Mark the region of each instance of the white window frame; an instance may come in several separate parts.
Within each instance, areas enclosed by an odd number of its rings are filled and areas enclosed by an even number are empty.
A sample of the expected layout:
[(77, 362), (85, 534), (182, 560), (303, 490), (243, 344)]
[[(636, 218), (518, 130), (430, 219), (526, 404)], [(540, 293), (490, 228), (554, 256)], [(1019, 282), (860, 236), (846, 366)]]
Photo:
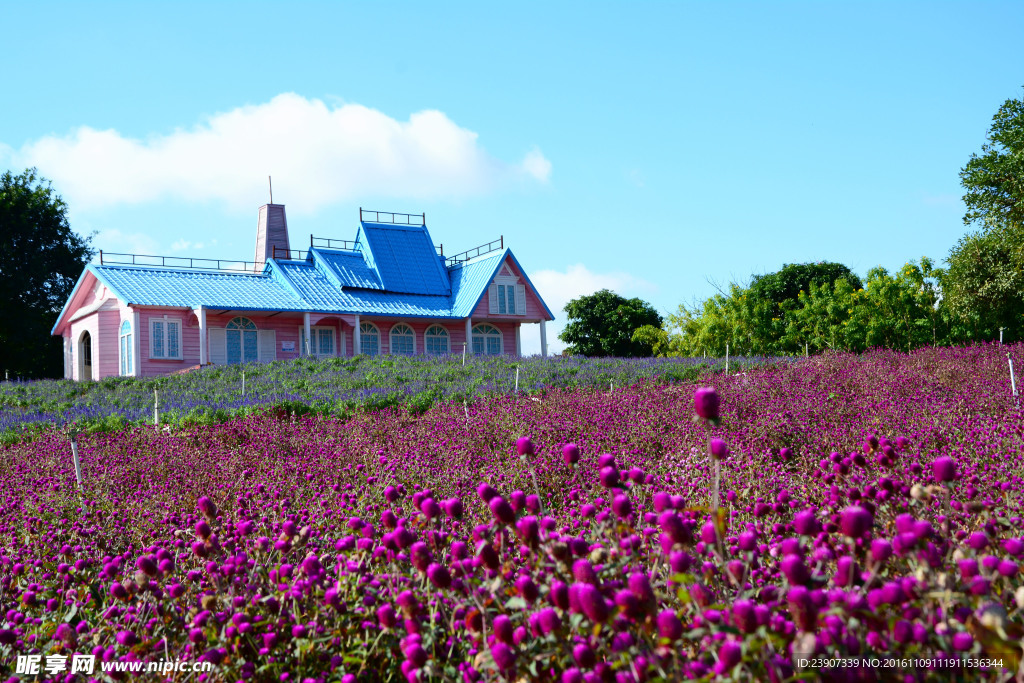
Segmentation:
[[(118, 341), (119, 357), (119, 374), (122, 376), (134, 376), (134, 327), (131, 320), (123, 319), (119, 327)], [(128, 331), (124, 332), (125, 325), (128, 325)]]
[[(249, 316), (235, 316), (225, 323), (225, 359), (229, 364), (227, 346), (227, 332), (236, 331), (240, 334), (240, 352), (241, 356), (238, 362), (240, 364), (260, 361), (260, 328)], [(247, 360), (245, 357), (245, 344), (244, 333), (255, 331), (257, 336), (256, 346), (257, 354), (255, 359)], [(230, 325), (236, 320), (245, 320), (253, 325), (253, 329), (245, 328), (231, 328)]]
[[(483, 356), (495, 355), (499, 356), (504, 354), (503, 333), (498, 327), (490, 323), (478, 323), (472, 327), (472, 340), (475, 347), (478, 337), (481, 341), (483, 353), (477, 354), (475, 348), (471, 350), (475, 355), (485, 355)], [(497, 337), (499, 344), (499, 353), (490, 355), (487, 351), (487, 342), (488, 338), (494, 338)], [(483, 331), (484, 327), (493, 329), (496, 334)]]
[(500, 274), (493, 279), (489, 289), (489, 306), (488, 311), (490, 315), (523, 317), (526, 313), (525, 308), (525, 285), (520, 283), (519, 278), (505, 273), (509, 272), (506, 265)]
[[(381, 337), (379, 329), (374, 323), (364, 321), (360, 323), (360, 352), (363, 354), (376, 356), (381, 354)], [(366, 350), (367, 345), (366, 340), (366, 335), (376, 335), (377, 343), (376, 354), (368, 354)]]
[[(310, 347), (313, 353), (307, 354), (305, 344), (305, 330), (304, 326), (299, 326), (299, 342), (300, 356), (318, 358), (329, 358), (339, 356), (339, 340), (336, 328), (328, 325), (312, 325), (310, 329), (311, 342)], [(320, 349), (320, 330), (325, 330), (330, 332), (332, 343), (333, 353), (323, 353)]]
[[(155, 360), (183, 360), (183, 326), (181, 318), (164, 315), (162, 317), (154, 316), (150, 317), (148, 321), (149, 329), (149, 358)], [(155, 335), (153, 329), (156, 322), (163, 322), (163, 340), (165, 355), (161, 356), (154, 355), (154, 339)], [(167, 322), (177, 323), (177, 346), (179, 353), (176, 357), (166, 354), (170, 347), (170, 337), (168, 334)]]
[[(437, 356), (442, 355), (447, 355), (451, 353), (451, 334), (443, 325), (437, 324), (431, 324), (424, 332), (424, 354), (431, 355)], [(429, 339), (436, 338), (444, 339), (445, 349), (442, 353), (434, 353), (430, 351)], [(437, 333), (436, 330), (439, 330), (442, 334)]]
[[(416, 336), (414, 328), (407, 323), (400, 322), (392, 325), (389, 331), (389, 353), (395, 355), (416, 355), (417, 351)], [(395, 353), (394, 339), (396, 335), (396, 329), (403, 328), (403, 327), (408, 329), (410, 334), (400, 333), (403, 336), (411, 336), (412, 340), (412, 350), (411, 354), (399, 354)]]

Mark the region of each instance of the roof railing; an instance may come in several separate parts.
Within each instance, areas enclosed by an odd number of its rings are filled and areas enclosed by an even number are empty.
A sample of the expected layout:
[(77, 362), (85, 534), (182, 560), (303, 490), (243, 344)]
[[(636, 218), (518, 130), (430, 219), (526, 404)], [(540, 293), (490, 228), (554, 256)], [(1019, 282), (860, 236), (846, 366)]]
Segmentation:
[(332, 249), (337, 249), (353, 251), (358, 251), (359, 247), (357, 241), (341, 240), (316, 237), (310, 234), (310, 248), (318, 247)]
[(253, 262), (234, 260), (208, 259), (185, 257), (146, 255), (106, 252), (99, 250), (99, 265), (124, 265), (150, 267), (177, 268), (204, 270), (212, 270), (238, 272), (261, 272), (258, 262)]
[(272, 257), (276, 259), (304, 261), (308, 259), (308, 251), (284, 249), (277, 246), (278, 245), (273, 245), (272, 250)]
[(503, 249), (503, 235), (498, 239), (466, 251), (445, 258), (445, 266), (451, 267), (478, 257)]
[[(365, 210), (360, 206), (360, 222), (366, 222), (383, 223), (418, 226), (425, 226), (425, 212), (421, 214), (410, 214)], [(373, 217), (372, 221), (370, 218), (371, 214)]]

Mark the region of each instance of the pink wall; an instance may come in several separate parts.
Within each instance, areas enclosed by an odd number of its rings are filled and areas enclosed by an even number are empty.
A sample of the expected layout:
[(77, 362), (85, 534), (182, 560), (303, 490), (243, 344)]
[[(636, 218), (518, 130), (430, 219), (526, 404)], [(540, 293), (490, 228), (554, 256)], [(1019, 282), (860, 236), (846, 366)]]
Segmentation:
[[(440, 321), (361, 317), (361, 322), (369, 322), (375, 324), (380, 332), (380, 353), (385, 354), (390, 352), (390, 330), (393, 325), (403, 323), (412, 327), (416, 338), (415, 345), (417, 354), (425, 354), (425, 343), (424, 334), (427, 328), (436, 322), (447, 329), (449, 333), (449, 350), (451, 354), (458, 355), (462, 354), (462, 346), (466, 339), (465, 330), (465, 320), (448, 320)], [(496, 327), (502, 332), (503, 352), (510, 355), (515, 355), (515, 328), (517, 323), (507, 321), (474, 319), (473, 324), (485, 322)]]
[(94, 349), (93, 363), (95, 368), (97, 366), (96, 349), (99, 349), (99, 378), (119, 374), (119, 327), (121, 323), (121, 314), (119, 309), (99, 311), (94, 315), (98, 316), (98, 327), (101, 341)]
[(526, 280), (523, 274), (511, 259), (506, 259), (506, 263), (515, 276), (519, 278), (519, 284), (526, 285), (526, 314), (521, 316), (490, 316), (489, 311), (488, 289), (485, 288), (483, 296), (473, 312), (472, 316), (474, 320), (486, 318), (525, 322), (534, 322), (547, 319), (547, 315), (536, 294)]
[[(192, 310), (180, 309), (136, 308), (140, 320), (134, 331), (138, 338), (138, 354), (134, 361), (141, 377), (159, 376), (198, 365), (200, 361), (198, 319)], [(74, 348), (72, 378), (79, 379), (77, 342), (83, 331), (88, 330), (93, 338), (93, 379), (119, 374), (119, 330), (122, 320), (129, 319), (135, 326), (132, 309), (122, 307), (118, 310), (98, 311), (70, 324), (70, 333)], [(279, 361), (299, 357), (299, 330), (302, 325), (302, 315), (283, 314), (271, 317), (252, 314), (243, 316), (252, 320), (260, 330), (275, 330), (276, 357)], [(150, 319), (161, 319), (165, 316), (182, 322), (182, 360), (150, 359)], [(434, 321), (387, 318), (361, 317), (361, 321), (375, 324), (380, 332), (380, 353), (390, 353), (389, 333), (393, 325), (404, 323), (413, 328), (416, 339), (416, 354), (425, 354), (424, 332)], [(349, 358), (354, 351), (353, 316), (333, 316), (311, 317), (311, 326), (330, 326), (336, 330), (336, 340), (340, 342), (344, 332), (344, 348), (339, 343), (338, 354)], [(462, 354), (462, 344), (465, 340), (465, 320), (446, 320), (439, 323), (449, 331), (449, 352), (454, 355)], [(474, 319), (474, 323), (487, 322), (502, 331), (504, 354), (515, 355), (515, 321)], [(207, 312), (207, 328), (222, 327), (239, 314), (216, 315)], [(296, 352), (281, 352), (281, 341), (294, 342)]]

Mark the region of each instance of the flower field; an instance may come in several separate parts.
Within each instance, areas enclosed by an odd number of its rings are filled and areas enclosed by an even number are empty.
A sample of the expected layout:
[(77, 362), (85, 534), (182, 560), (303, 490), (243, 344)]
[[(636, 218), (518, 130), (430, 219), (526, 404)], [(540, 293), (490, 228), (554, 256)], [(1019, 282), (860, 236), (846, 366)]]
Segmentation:
[[(402, 404), (421, 411), (440, 401), (461, 401), (515, 392), (518, 368), (521, 393), (535, 393), (551, 388), (609, 388), (612, 384), (622, 387), (646, 378), (668, 383), (695, 379), (702, 371), (725, 367), (720, 359), (622, 359), (469, 357), (463, 365), (461, 357), (362, 356), (315, 361), (311, 359), (210, 367), (180, 375), (140, 380), (110, 376), (98, 382), (44, 381), (0, 382), (0, 442), (8, 442), (54, 425), (76, 423), (90, 431), (111, 431), (134, 423), (153, 422), (155, 398), (161, 422), (176, 425), (211, 424), (271, 406), (308, 409), (341, 417), (358, 408), (375, 409)], [(732, 358), (732, 370), (757, 366), (782, 360), (753, 357)]]
[[(980, 346), (818, 357), (702, 379), (716, 390), (698, 392), (694, 382), (575, 386), (529, 395), (496, 393), (471, 403), (439, 402), (421, 411), (402, 404), (338, 416), (269, 410), (210, 425), (123, 429), (78, 436), (84, 489), (78, 490), (67, 437), (55, 430), (0, 448), (0, 670), (13, 681), (17, 655), (94, 655), (97, 662), (199, 660), (215, 664), (210, 673), (152, 675), (153, 680), (268, 681), (777, 681), (798, 680), (1007, 681), (1021, 670), (1024, 594), (1018, 564), (1024, 557), (1024, 415), (1011, 395), (1005, 353), (1022, 347)], [(37, 679), (86, 680), (64, 670)]]

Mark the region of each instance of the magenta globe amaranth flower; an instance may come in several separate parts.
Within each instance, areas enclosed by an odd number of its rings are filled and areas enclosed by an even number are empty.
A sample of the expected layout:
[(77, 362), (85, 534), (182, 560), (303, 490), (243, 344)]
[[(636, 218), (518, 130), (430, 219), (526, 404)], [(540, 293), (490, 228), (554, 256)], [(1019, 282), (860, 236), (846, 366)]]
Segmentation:
[(727, 675), (742, 661), (742, 645), (738, 642), (728, 638), (720, 647), (718, 653), (718, 661), (715, 666), (715, 673), (722, 676)]
[(821, 531), (821, 525), (815, 514), (814, 510), (803, 510), (794, 515), (794, 528), (799, 535), (806, 536), (813, 536), (817, 534)]
[(530, 438), (524, 436), (517, 439), (515, 446), (517, 453), (521, 456), (527, 456), (534, 455), (535, 451), (535, 446)]
[(942, 456), (935, 459), (932, 464), (933, 474), (935, 479), (940, 482), (950, 482), (954, 480), (956, 476), (956, 465), (952, 458), (946, 456)]
[(197, 502), (198, 508), (203, 515), (212, 520), (217, 514), (217, 508), (213, 501), (208, 496), (200, 496)]
[(618, 470), (613, 466), (607, 466), (600, 469), (599, 480), (601, 485), (606, 488), (616, 487), (620, 481), (620, 475)]
[(682, 636), (683, 630), (683, 626), (674, 610), (664, 610), (658, 614), (657, 621), (658, 632), (661, 637), (667, 639), (671, 642), (675, 642)]
[(694, 411), (698, 417), (710, 421), (715, 422), (719, 421), (720, 398), (716, 390), (713, 388), (698, 388), (694, 394)]
[(514, 523), (515, 519), (515, 512), (506, 500), (496, 495), (491, 497), (488, 504), (494, 518), (500, 523), (506, 525), (510, 525)]
[(562, 454), (564, 462), (569, 465), (576, 464), (580, 458), (580, 451), (576, 444), (572, 443), (563, 445)]
[(710, 455), (716, 460), (721, 461), (727, 459), (730, 453), (729, 449), (726, 444), (725, 441), (719, 438), (711, 438), (709, 445)]
[(502, 642), (496, 642), (491, 648), (491, 654), (496, 666), (502, 671), (507, 671), (511, 669), (515, 666), (516, 654), (514, 650), (506, 644)]
[(843, 534), (852, 539), (857, 539), (861, 537), (870, 530), (873, 523), (873, 518), (870, 512), (866, 508), (859, 506), (851, 506), (844, 509), (841, 516), (841, 527)]

